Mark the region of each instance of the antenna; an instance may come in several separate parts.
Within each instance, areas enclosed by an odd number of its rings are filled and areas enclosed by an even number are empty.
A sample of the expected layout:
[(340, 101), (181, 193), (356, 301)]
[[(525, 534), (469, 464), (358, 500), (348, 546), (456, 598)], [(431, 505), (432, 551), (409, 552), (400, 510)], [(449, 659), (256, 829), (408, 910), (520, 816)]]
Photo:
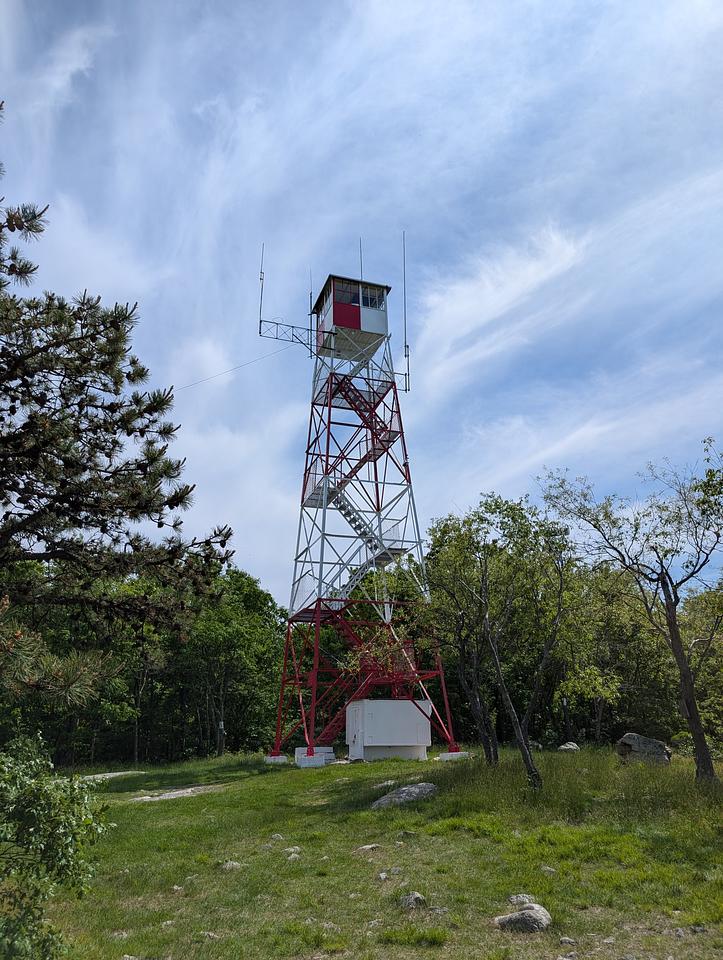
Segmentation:
[(405, 385), (405, 392), (410, 391), (410, 351), (407, 336), (407, 305), (406, 282), (406, 238), (404, 229), (402, 234), (403, 256), (403, 323), (404, 345), (404, 355), (406, 362)]
[(309, 341), (309, 355), (311, 358), (313, 354), (312, 347), (312, 337), (313, 295), (313, 287), (312, 270), (310, 266), (309, 271)]
[(363, 255), (362, 242), (362, 238), (360, 235), (359, 242), (359, 247), (360, 269), (360, 279), (363, 280)]
[(263, 268), (264, 260), (264, 247), (265, 245), (262, 241), (260, 272), (260, 289), (259, 312), (259, 333), (261, 336), (262, 318), (263, 291), (264, 287), (264, 272)]

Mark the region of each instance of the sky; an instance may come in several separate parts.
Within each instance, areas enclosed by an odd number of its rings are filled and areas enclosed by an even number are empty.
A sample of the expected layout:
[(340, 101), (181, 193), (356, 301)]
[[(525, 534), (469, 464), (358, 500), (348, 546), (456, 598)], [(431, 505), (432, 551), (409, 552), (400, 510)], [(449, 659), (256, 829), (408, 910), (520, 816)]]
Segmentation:
[[(172, 452), (187, 459), (186, 477), (198, 486), (184, 528), (193, 535), (227, 522), (234, 527), (235, 562), (287, 603), (302, 478), (312, 363), (302, 350), (257, 337), (260, 244), (265, 243), (265, 316), (306, 325), (310, 271), (315, 296), (328, 273), (358, 274), (359, 237), (363, 237), (365, 277), (392, 285), (389, 302), (393, 350), (401, 357), (401, 233), (406, 231), (412, 390), (401, 400), (420, 522), (469, 508), (483, 491), (539, 498), (538, 477), (549, 467), (592, 477), (601, 493), (637, 494), (646, 463), (668, 457), (676, 464), (700, 460), (704, 436), (723, 437), (723, 10), (720, 0), (555, 1), (293, 0), (153, 0), (0, 0), (0, 98), (7, 102), (0, 137), (6, 201), (49, 203), (49, 228), (31, 254), (40, 264), (35, 286), (69, 296), (87, 289), (107, 301), (139, 302), (134, 350), (152, 370), (152, 384), (176, 386), (175, 418), (182, 426)], [(259, 357), (263, 359), (194, 387), (186, 385)]]

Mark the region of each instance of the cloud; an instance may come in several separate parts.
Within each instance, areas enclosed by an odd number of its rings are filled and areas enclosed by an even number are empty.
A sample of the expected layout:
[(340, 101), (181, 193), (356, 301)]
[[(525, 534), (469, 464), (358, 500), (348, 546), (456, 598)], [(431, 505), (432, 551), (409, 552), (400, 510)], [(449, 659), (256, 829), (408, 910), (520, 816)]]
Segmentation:
[(415, 346), (419, 389), (426, 402), (439, 402), (449, 393), (463, 389), (482, 363), (490, 361), (497, 353), (518, 347), (544, 335), (548, 324), (560, 322), (563, 311), (560, 304), (549, 303), (542, 307), (532, 300), (552, 281), (570, 270), (584, 257), (585, 241), (551, 226), (536, 233), (522, 248), (508, 246), (478, 255), (466, 267), (462, 275), (446, 280), (440, 277), (428, 284), (422, 292), (420, 330)]
[(37, 122), (40, 116), (45, 118), (69, 104), (73, 96), (74, 83), (78, 77), (88, 75), (93, 67), (99, 45), (111, 35), (111, 30), (106, 26), (93, 26), (76, 27), (61, 34), (25, 79), (21, 109), (30, 116), (31, 122)]
[[(108, 298), (141, 302), (135, 347), (158, 383), (189, 383), (268, 353), (275, 345), (257, 338), (259, 249), (266, 241), (267, 315), (307, 324), (309, 267), (316, 292), (328, 272), (350, 273), (358, 268), (358, 237), (364, 237), (365, 274), (391, 284), (393, 347), (400, 354), (401, 229), (407, 229), (412, 391), (402, 402), (422, 517), (465, 504), (492, 485), (512, 495), (531, 488), (542, 465), (577, 464), (622, 493), (639, 466), (661, 451), (683, 459), (705, 433), (720, 433), (719, 373), (723, 365), (721, 272), (723, 172), (723, 7), (716, 2), (660, 3), (651, 18), (629, 3), (488, 4), (374, 0), (314, 5), (171, 2), (107, 4), (99, 8), (42, 1), (13, 7), (0, 41), (2, 85), (9, 105), (3, 130), (7, 196), (50, 202), (50, 228), (36, 251), (40, 284), (69, 295), (86, 287)], [(293, 348), (176, 395), (177, 416), (184, 424), (174, 445), (198, 491), (185, 523), (200, 533), (212, 523), (229, 520), (236, 530), (237, 558), (286, 601), (303, 461), (311, 361)]]

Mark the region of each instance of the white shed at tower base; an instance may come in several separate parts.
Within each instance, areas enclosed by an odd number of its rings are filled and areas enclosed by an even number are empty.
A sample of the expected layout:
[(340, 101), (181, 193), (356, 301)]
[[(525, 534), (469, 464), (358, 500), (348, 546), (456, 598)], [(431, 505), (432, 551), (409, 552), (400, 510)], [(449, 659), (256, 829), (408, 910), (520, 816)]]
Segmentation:
[(384, 699), (372, 700), (367, 699), (350, 702), (346, 709), (346, 738), (349, 760), (370, 760), (392, 758), (415, 760), (427, 760), (427, 747), (431, 744), (431, 728), (429, 719), (432, 707), (428, 700), (413, 701), (402, 699)]

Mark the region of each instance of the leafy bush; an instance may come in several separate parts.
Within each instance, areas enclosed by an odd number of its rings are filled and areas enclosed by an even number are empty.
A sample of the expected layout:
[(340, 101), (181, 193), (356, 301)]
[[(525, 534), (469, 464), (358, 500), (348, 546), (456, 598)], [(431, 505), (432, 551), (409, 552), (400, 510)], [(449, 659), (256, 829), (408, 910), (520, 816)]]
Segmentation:
[(58, 885), (63, 885), (81, 894), (86, 887), (91, 875), (91, 868), (86, 856), (87, 847), (96, 842), (106, 829), (102, 819), (104, 809), (92, 796), (88, 784), (75, 778), (68, 779), (56, 777), (40, 737), (18, 739), (9, 743), (0, 756), (0, 956), (9, 960), (50, 960), (60, 955), (63, 942), (44, 917), (44, 907)]

